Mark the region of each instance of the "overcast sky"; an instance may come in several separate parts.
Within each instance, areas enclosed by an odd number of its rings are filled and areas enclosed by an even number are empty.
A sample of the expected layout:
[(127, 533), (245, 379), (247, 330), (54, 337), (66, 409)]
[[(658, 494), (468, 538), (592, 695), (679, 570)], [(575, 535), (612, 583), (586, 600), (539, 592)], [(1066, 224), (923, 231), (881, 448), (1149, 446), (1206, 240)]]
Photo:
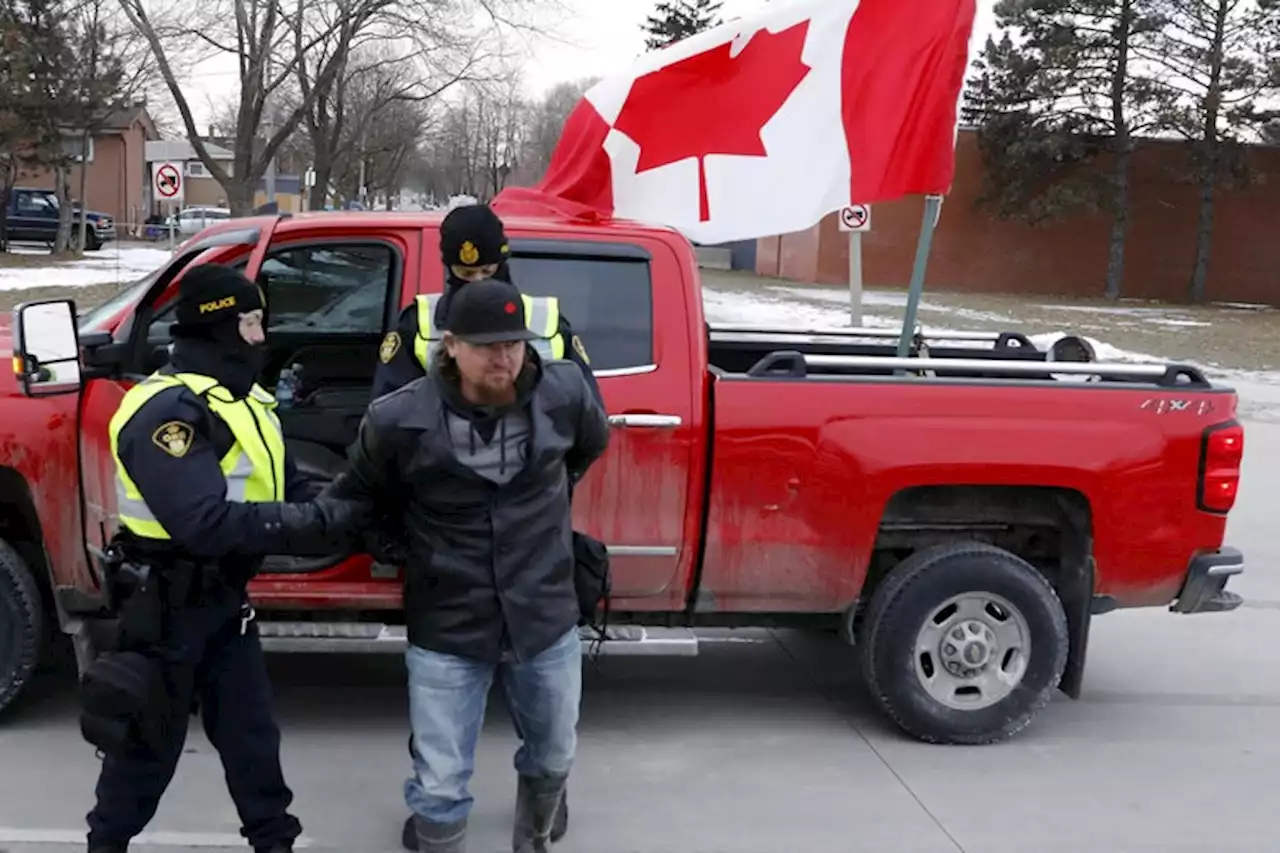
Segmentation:
[[(559, 82), (593, 76), (605, 76), (623, 70), (631, 60), (644, 51), (644, 36), (640, 27), (655, 5), (655, 0), (560, 0), (567, 13), (562, 24), (556, 26), (557, 38), (534, 40), (529, 43), (529, 59), (525, 65), (525, 88), (531, 96), (539, 95)], [(210, 120), (210, 95), (234, 86), (236, 81), (234, 60), (228, 57), (218, 61), (217, 67), (201, 67), (201, 85), (184, 87), (199, 127), (204, 131)], [(992, 29), (994, 0), (978, 0), (979, 10), (972, 51), (976, 53)], [(765, 0), (723, 0), (721, 15), (725, 18), (747, 15), (765, 5)], [(921, 2), (925, 0), (901, 0), (905, 2)]]

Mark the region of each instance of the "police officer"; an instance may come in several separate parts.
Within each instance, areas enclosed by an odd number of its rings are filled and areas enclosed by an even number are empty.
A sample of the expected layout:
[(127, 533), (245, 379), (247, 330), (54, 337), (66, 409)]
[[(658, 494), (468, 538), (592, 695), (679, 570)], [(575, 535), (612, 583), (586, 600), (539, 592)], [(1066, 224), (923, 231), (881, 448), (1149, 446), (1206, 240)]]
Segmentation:
[[(375, 371), (372, 395), (375, 399), (425, 375), (433, 345), (442, 337), (449, 306), (456, 292), (469, 282), (493, 277), (510, 283), (509, 248), (502, 221), (488, 205), (467, 203), (450, 211), (440, 224), (439, 235), (442, 259), (448, 270), (443, 294), (420, 295), (401, 313), (396, 329), (386, 335), (380, 349), (380, 362)], [(527, 327), (541, 338), (533, 343), (543, 360), (566, 358), (579, 364), (597, 401), (602, 399), (585, 348), (560, 310), (558, 298), (523, 296)]]
[[(92, 811), (87, 815), (89, 853), (123, 853), (154, 815), (183, 749), (189, 715), (198, 707), (205, 732), (220, 755), (244, 835), (257, 852), (288, 853), (302, 828), (288, 809), (293, 797), (280, 768), (280, 740), (263, 653), (245, 588), (267, 554), (327, 554), (360, 551), (359, 528), (370, 521), (351, 505), (324, 495), (303, 503), (310, 488), (301, 480), (286, 450), (273, 398), (256, 382), (264, 361), (263, 294), (255, 284), (231, 268), (205, 264), (188, 270), (181, 283), (170, 364), (129, 390), (108, 426), (116, 467), (120, 531), (113, 543), (142, 582), (121, 605), (118, 646), (87, 669), (85, 684), (130, 683), (118, 671), (129, 664), (142, 679), (154, 670), (158, 698), (146, 707), (133, 731), (150, 731), (152, 738), (131, 737), (118, 743), (90, 738), (105, 754)], [(100, 732), (103, 712), (87, 697), (81, 730)]]

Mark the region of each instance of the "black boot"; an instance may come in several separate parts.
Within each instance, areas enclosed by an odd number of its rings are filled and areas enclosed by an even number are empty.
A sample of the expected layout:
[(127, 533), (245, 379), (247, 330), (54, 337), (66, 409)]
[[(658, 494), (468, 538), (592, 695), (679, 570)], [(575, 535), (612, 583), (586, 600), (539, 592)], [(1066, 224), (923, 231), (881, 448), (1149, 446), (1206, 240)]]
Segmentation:
[(415, 816), (411, 819), (415, 829), (416, 839), (416, 849), (422, 853), (465, 853), (465, 839), (467, 823), (466, 819), (447, 824), (443, 824), (427, 821), (420, 817)]
[(88, 845), (88, 853), (128, 853), (128, 843), (112, 844)]
[(255, 853), (293, 853), (293, 849), (291, 844), (279, 843), (268, 847), (255, 847)]
[[(559, 842), (567, 833), (569, 809), (567, 801), (567, 787), (562, 796), (561, 806), (557, 813), (550, 836), (552, 842)], [(418, 837), (415, 819), (412, 815), (405, 820), (402, 830), (402, 847), (408, 851), (418, 851)]]
[(552, 831), (563, 805), (566, 777), (561, 776), (535, 777), (519, 776), (515, 817), (513, 831), (513, 853), (548, 853), (552, 842)]

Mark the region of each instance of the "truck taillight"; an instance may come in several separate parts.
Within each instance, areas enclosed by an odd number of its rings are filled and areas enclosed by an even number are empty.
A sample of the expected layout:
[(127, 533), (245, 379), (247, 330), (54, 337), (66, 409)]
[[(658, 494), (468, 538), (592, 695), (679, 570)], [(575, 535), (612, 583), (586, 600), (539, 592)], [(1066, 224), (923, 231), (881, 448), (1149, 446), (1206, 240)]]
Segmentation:
[(1230, 421), (1207, 428), (1203, 433), (1199, 472), (1198, 508), (1204, 511), (1219, 513), (1227, 513), (1232, 509), (1238, 493), (1244, 442), (1244, 429), (1237, 421)]

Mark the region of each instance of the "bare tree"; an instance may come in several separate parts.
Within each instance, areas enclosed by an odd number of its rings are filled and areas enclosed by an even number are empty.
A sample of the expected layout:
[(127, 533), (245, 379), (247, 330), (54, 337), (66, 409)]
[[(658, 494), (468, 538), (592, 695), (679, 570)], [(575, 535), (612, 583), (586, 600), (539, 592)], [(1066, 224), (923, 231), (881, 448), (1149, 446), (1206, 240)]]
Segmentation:
[(1213, 229), (1216, 188), (1250, 181), (1245, 144), (1258, 136), (1262, 117), (1258, 103), (1272, 83), (1273, 39), (1280, 22), (1280, 8), (1271, 0), (1158, 0), (1164, 18), (1159, 45), (1142, 58), (1159, 69), (1165, 102), (1163, 121), (1166, 130), (1185, 138), (1192, 161), (1191, 178), (1199, 188), (1195, 258), (1189, 286), (1189, 299), (1198, 302), (1205, 298)]
[(600, 79), (592, 77), (558, 84), (549, 90), (542, 100), (531, 105), (526, 112), (527, 123), (523, 149), (523, 157), (514, 179), (525, 184), (535, 183), (545, 171), (561, 135), (566, 120), (583, 96)]
[[(154, 65), (146, 44), (110, 0), (79, 0), (70, 17), (73, 54), (79, 62), (68, 70), (76, 85), (70, 125), (81, 130), (77, 156), (80, 162), (78, 198), (83, 211), (88, 209), (88, 157), (93, 139), (113, 117), (119, 115), (145, 96), (154, 79)], [(82, 215), (78, 224), (78, 232), (70, 238), (80, 250), (89, 246), (87, 216)], [(61, 228), (55, 251), (66, 244)]]
[[(183, 21), (153, 19), (145, 0), (118, 0), (140, 32), (145, 36), (182, 118), (194, 151), (212, 175), (225, 188), (232, 211), (239, 216), (250, 211), (255, 187), (278, 152), (319, 100), (326, 99), (348, 70), (352, 54), (370, 41), (399, 40), (420, 47), (432, 44), (442, 25), (475, 29), (481, 15), (487, 15), (492, 29), (529, 26), (519, 16), (533, 6), (533, 0), (292, 0), (287, 5), (273, 0), (210, 0), (195, 11), (185, 8)], [(230, 172), (209, 157), (181, 88), (173, 58), (192, 51), (235, 55), (238, 63), (239, 95), (231, 145), (233, 160)], [(266, 132), (263, 120), (272, 102), (289, 104)]]

